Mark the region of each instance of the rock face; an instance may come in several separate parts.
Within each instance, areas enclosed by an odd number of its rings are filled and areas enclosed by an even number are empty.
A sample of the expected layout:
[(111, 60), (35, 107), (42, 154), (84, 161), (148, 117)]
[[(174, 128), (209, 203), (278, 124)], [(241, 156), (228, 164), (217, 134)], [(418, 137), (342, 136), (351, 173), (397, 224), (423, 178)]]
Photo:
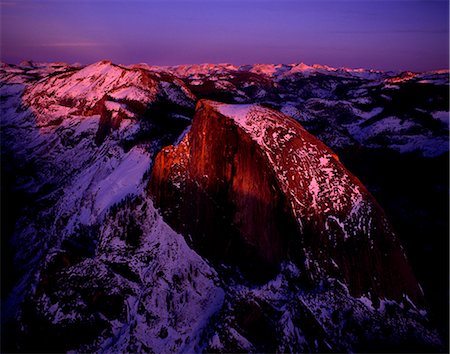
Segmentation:
[(357, 297), (366, 296), (376, 302), (383, 298), (398, 300), (408, 298), (421, 305), (422, 294), (401, 247), (382, 210), (360, 181), (346, 170), (332, 151), (302, 128), (296, 121), (274, 110), (258, 105), (227, 105), (203, 100), (198, 103), (192, 127), (178, 145), (164, 148), (156, 158), (149, 187), (157, 205), (161, 208), (168, 222), (178, 231), (191, 237), (195, 248), (203, 255), (215, 261), (235, 262), (252, 274), (257, 274), (262, 266), (274, 269), (284, 260), (289, 259), (296, 262), (311, 281), (316, 282), (327, 277), (334, 277), (347, 284), (352, 295)]
[[(348, 233), (356, 228), (348, 223), (359, 215), (380, 215), (363, 208), (348, 220), (332, 207), (314, 210), (330, 199), (331, 191), (314, 193), (313, 175), (319, 188), (324, 188), (325, 169), (335, 166), (331, 153), (308, 151), (309, 164), (316, 167), (324, 153), (331, 163), (315, 171), (299, 159), (289, 166), (290, 152), (281, 153), (274, 141), (291, 149), (292, 138), (285, 134), (254, 137), (252, 131), (239, 124), (238, 106), (200, 105), (205, 119), (201, 125), (196, 118), (196, 154), (189, 138), (178, 144), (180, 134), (191, 122), (196, 100), (190, 90), (199, 97), (218, 97), (216, 89), (238, 102), (244, 93), (248, 103), (268, 102), (297, 119), (309, 130), (336, 150), (348, 124), (355, 128), (371, 108), (380, 106), (379, 95), (400, 94), (408, 87), (403, 83), (398, 90), (377, 89), (373, 81), (343, 81), (332, 73), (316, 75), (306, 66), (295, 68), (308, 70), (288, 76), (289, 66), (256, 66), (244, 69), (213, 65), (189, 69), (189, 78), (180, 72), (144, 65), (122, 66), (103, 61), (89, 66), (48, 63), (0, 64), (0, 121), (2, 157), (2, 259), (2, 322), (1, 345), (5, 352), (254, 352), (427, 352), (446, 351), (430, 319), (438, 312), (444, 314), (448, 298), (429, 316), (406, 301), (381, 300), (378, 309), (366, 296), (354, 297), (356, 285), (346, 286), (345, 273), (352, 279), (386, 276), (384, 265), (374, 271), (372, 256), (383, 260), (381, 251), (392, 245), (391, 237), (375, 230), (370, 235), (380, 237), (372, 251), (350, 239), (336, 240), (344, 255), (331, 261), (335, 234), (326, 230), (317, 215), (322, 214), (333, 231), (331, 215), (338, 219)], [(359, 167), (370, 166), (375, 182), (393, 177), (405, 188), (398, 195), (406, 202), (399, 207), (412, 231), (422, 211), (448, 214), (423, 187), (432, 186), (440, 197), (449, 181), (425, 183), (426, 177), (440, 176), (442, 169), (423, 168), (423, 174), (403, 172), (401, 180), (386, 162), (393, 150), (384, 139), (381, 144), (391, 150), (380, 154), (381, 165), (361, 155)], [(182, 205), (187, 224), (197, 228), (192, 249), (188, 233), (180, 235), (164, 222), (147, 191), (153, 158), (168, 143), (178, 145), (170, 155), (174, 164), (166, 168), (173, 186), (162, 183), (159, 188), (166, 203), (166, 220), (170, 215), (168, 196), (180, 210), (180, 199), (188, 194), (193, 206)], [(440, 289), (448, 280), (444, 268), (428, 261), (443, 259), (433, 252), (424, 262), (429, 238), (406, 232), (405, 242), (413, 239), (419, 246), (419, 265), (434, 269), (422, 275), (421, 284), (428, 279)], [(267, 281), (253, 282), (240, 274), (240, 267), (216, 266), (211, 260), (213, 251), (218, 262), (225, 260), (246, 264), (248, 272), (263, 274), (260, 264), (279, 271)], [(413, 108), (423, 107), (429, 114), (444, 111), (437, 91), (417, 95), (430, 106), (415, 105), (422, 102), (402, 94)], [(297, 194), (296, 185), (282, 177), (285, 170), (290, 179), (297, 165), (311, 174), (303, 177), (305, 197)], [(276, 123), (279, 114), (256, 105), (246, 107), (253, 111)], [(203, 181), (186, 181), (186, 167), (197, 160), (195, 172)], [(435, 222), (427, 221), (423, 235), (439, 238)], [(370, 256), (352, 269), (349, 264), (359, 254), (356, 245)], [(388, 118), (372, 116), (362, 132), (368, 131)], [(273, 86), (255, 78), (259, 73), (274, 81)], [(364, 182), (392, 197), (392, 190)], [(407, 140), (413, 136), (409, 130), (395, 130)], [(390, 265), (394, 274), (403, 274), (398, 262)], [(290, 188), (304, 206), (299, 205), (286, 191)], [(207, 231), (195, 223), (196, 212), (202, 220)], [(416, 198), (421, 189), (431, 203)], [(303, 234), (294, 213), (302, 214)], [(215, 131), (205, 131), (205, 145), (201, 139), (201, 126)], [(348, 154), (339, 149), (339, 155), (348, 165)], [(218, 156), (213, 158), (208, 147), (214, 144)], [(435, 84), (413, 83), (427, 90)], [(215, 217), (222, 229), (202, 214)], [(366, 107), (359, 104), (367, 98), (374, 101)], [(417, 160), (406, 160), (418, 172)], [(403, 111), (410, 121), (416, 117), (410, 111)], [(416, 208), (403, 209), (404, 204), (424, 206)], [(199, 194), (208, 181), (208, 194)], [(201, 246), (209, 261), (198, 255)], [(305, 283), (305, 276), (310, 274), (314, 283)], [(291, 129), (284, 116), (282, 128)], [(307, 149), (311, 142), (301, 133)], [(306, 99), (322, 91), (325, 96)], [(348, 184), (338, 174), (343, 189)], [(357, 95), (365, 84), (368, 92)], [(204, 163), (199, 150), (204, 144)], [(340, 79), (342, 86), (328, 84)], [(201, 171), (208, 169), (210, 181)], [(235, 158), (220, 155), (224, 151)], [(403, 283), (395, 289), (406, 289)]]

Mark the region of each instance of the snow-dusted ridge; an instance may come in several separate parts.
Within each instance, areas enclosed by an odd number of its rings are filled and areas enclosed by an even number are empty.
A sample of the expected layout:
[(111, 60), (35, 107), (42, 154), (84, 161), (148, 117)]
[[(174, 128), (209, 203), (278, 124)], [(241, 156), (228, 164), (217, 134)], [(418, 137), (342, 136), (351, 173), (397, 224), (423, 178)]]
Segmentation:
[[(0, 119), (3, 176), (13, 181), (8, 187), (13, 197), (27, 202), (20, 205), (11, 242), (19, 277), (7, 303), (3, 302), (14, 333), (15, 349), (27, 351), (137, 352), (266, 351), (355, 351), (370, 340), (392, 343), (399, 341), (423, 344), (427, 348), (439, 348), (440, 340), (425, 316), (405, 301), (381, 300), (379, 308), (369, 308), (365, 297), (352, 297), (344, 284), (331, 277), (309, 288), (302, 284), (309, 274), (291, 262), (284, 262), (279, 273), (262, 284), (247, 283), (237, 269), (213, 265), (193, 249), (188, 236), (177, 233), (164, 221), (148, 195), (150, 170), (155, 155), (165, 144), (183, 144), (183, 138), (188, 135), (195, 103), (205, 95), (228, 94), (221, 96), (226, 102), (266, 103), (313, 127), (323, 121), (328, 123), (317, 134), (332, 147), (362, 145), (377, 148), (376, 136), (404, 136), (405, 141), (391, 140), (381, 146), (403, 151), (413, 139), (418, 150), (432, 157), (447, 151), (441, 143), (448, 123), (447, 108), (440, 103), (414, 107), (422, 110), (383, 116), (384, 105), (408, 84), (438, 87), (448, 85), (448, 71), (420, 74), (406, 81), (388, 82), (384, 80), (401, 74), (339, 69), (305, 64), (234, 66), (230, 64), (168, 67), (159, 67), (143, 64), (125, 66), (102, 61), (91, 65), (25, 62), (18, 65), (0, 64)], [(288, 189), (299, 187), (289, 169), (286, 173), (274, 150), (287, 148), (294, 135), (263, 118), (266, 107), (251, 104), (241, 106), (220, 104), (216, 107), (223, 115), (230, 117), (259, 144), (265, 144), (281, 185)], [(325, 224), (332, 230), (342, 230), (346, 240), (353, 240), (345, 220), (333, 214), (332, 210), (344, 207), (333, 198), (346, 184), (331, 185), (321, 176), (312, 173), (309, 183), (302, 187), (310, 198), (309, 208), (321, 210), (327, 217)], [(312, 155), (331, 180), (334, 174), (335, 154), (319, 155), (312, 146), (302, 156), (292, 154), (299, 164)], [(359, 200), (360, 190), (356, 188), (347, 194), (353, 207), (350, 212), (363, 226), (364, 202)], [(298, 217), (308, 215), (308, 210), (292, 199)], [(429, 129), (423, 123), (429, 117), (433, 123)]]

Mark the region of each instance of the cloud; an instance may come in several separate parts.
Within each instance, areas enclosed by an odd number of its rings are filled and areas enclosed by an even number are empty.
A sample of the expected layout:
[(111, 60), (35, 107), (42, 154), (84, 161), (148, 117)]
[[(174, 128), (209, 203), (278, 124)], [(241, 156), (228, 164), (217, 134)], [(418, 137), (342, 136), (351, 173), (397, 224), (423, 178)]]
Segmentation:
[(360, 30), (338, 31), (326, 31), (326, 33), (345, 34), (378, 34), (385, 33), (383, 34), (398, 33), (448, 33), (448, 29), (407, 29), (403, 30), (394, 29), (390, 30)]
[(104, 46), (109, 45), (105, 43), (93, 42), (56, 42), (54, 43), (49, 43), (39, 44), (36, 46), (41, 47), (93, 47)]

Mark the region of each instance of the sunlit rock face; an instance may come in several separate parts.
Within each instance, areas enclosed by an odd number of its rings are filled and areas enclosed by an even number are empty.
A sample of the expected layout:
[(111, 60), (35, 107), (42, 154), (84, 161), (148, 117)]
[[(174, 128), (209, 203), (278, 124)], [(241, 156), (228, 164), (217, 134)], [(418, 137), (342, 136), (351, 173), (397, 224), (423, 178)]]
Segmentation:
[(167, 214), (168, 218), (181, 230), (188, 232), (194, 239), (200, 251), (217, 260), (234, 260), (256, 269), (261, 266), (276, 266), (286, 256), (290, 235), (296, 234), (298, 228), (286, 207), (286, 198), (279, 192), (275, 172), (267, 168), (267, 159), (264, 153), (245, 131), (241, 129), (229, 118), (222, 115), (209, 102), (203, 101), (198, 105), (196, 119), (190, 131), (178, 146), (165, 148), (158, 156), (156, 160), (151, 183), (151, 191)]
[[(2, 157), (2, 197), (7, 207), (2, 208), (2, 348), (6, 352), (225, 352), (445, 352), (445, 338), (440, 340), (433, 317), (441, 313), (446, 319), (447, 296), (436, 302), (430, 284), (445, 296), (447, 246), (442, 246), (448, 234), (439, 232), (439, 220), (448, 220), (446, 195), (448, 155), (431, 158), (448, 149), (448, 73), (421, 74), (404, 82), (385, 82), (390, 73), (349, 71), (298, 65), (257, 65), (245, 67), (222, 65), (170, 68), (153, 67), (143, 64), (124, 67), (105, 61), (86, 66), (57, 63), (26, 63), (18, 65), (0, 64), (0, 121)], [(230, 106), (201, 101), (193, 129), (185, 138), (199, 97), (238, 103), (265, 103), (298, 120), (307, 130), (338, 152), (340, 158), (376, 195), (405, 245), (432, 309), (429, 315), (419, 306), (414, 307), (407, 267), (382, 213), (360, 185), (335, 161), (334, 154), (278, 113), (260, 106)], [(147, 190), (155, 155), (169, 143), (177, 146), (158, 158), (155, 172), (171, 177), (154, 191), (166, 219), (184, 233), (179, 234), (163, 220)], [(402, 231), (392, 210), (400, 212), (408, 227)], [(377, 304), (374, 291), (361, 290), (375, 288), (386, 296)], [(402, 291), (409, 295), (401, 301), (390, 300)], [(389, 293), (388, 283), (403, 276)], [(183, 209), (184, 221), (172, 211)], [(181, 203), (179, 198), (188, 196), (189, 205)], [(260, 275), (258, 282), (245, 275)], [(417, 147), (417, 156), (407, 153)], [(195, 233), (182, 226), (196, 227)], [(192, 179), (187, 181), (187, 165)], [(348, 158), (357, 153), (356, 162)]]
[(380, 299), (386, 298), (400, 300), (406, 296), (420, 304), (422, 295), (401, 247), (382, 210), (360, 181), (348, 172), (331, 150), (303, 129), (298, 122), (274, 110), (258, 105), (229, 105), (206, 101), (199, 101), (192, 127), (178, 145), (164, 148), (156, 157), (149, 190), (169, 223), (177, 230), (192, 237), (193, 243), (200, 253), (214, 260), (236, 262), (254, 274), (263, 266), (276, 269), (282, 260), (291, 259), (301, 266), (309, 280), (316, 281), (328, 276), (337, 277), (349, 286), (352, 295)]

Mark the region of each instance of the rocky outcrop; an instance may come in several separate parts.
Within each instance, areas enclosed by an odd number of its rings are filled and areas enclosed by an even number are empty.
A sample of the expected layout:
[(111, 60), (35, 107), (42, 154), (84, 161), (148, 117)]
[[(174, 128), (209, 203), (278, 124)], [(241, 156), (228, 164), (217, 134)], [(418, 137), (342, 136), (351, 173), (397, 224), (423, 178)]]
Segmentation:
[(295, 260), (307, 279), (315, 283), (331, 275), (347, 284), (352, 295), (358, 297), (365, 296), (376, 302), (380, 299), (409, 299), (421, 305), (422, 294), (397, 238), (378, 204), (357, 178), (347, 171), (333, 152), (305, 130), (294, 120), (274, 110), (258, 105), (227, 105), (209, 101), (199, 101), (191, 130), (178, 145), (164, 148), (156, 158), (149, 187), (151, 193), (166, 219), (175, 229), (191, 238), (194, 246), (201, 254), (215, 261), (236, 263), (253, 275), (262, 275), (261, 267), (275, 270), (284, 259)]

